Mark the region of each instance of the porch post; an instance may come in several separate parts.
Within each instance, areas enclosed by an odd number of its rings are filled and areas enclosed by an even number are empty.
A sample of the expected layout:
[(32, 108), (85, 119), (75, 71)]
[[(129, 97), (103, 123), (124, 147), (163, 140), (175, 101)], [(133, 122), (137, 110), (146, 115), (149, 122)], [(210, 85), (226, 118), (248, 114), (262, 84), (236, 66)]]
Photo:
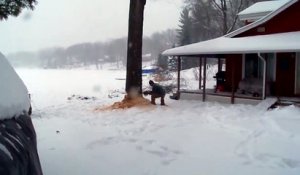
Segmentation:
[(207, 59), (205, 56), (204, 61), (204, 70), (203, 75), (204, 73), (203, 80), (203, 99), (202, 99), (204, 103), (206, 100), (206, 69)]
[(179, 95), (180, 91), (180, 78), (181, 64), (181, 58), (182, 57), (178, 56), (177, 61), (178, 61), (177, 65), (178, 67), (177, 68), (178, 72), (176, 73), (178, 73), (177, 80), (177, 95)]
[(264, 68), (263, 72), (264, 70), (263, 75), (263, 84), (262, 95), (262, 99), (263, 101), (266, 97), (266, 75), (267, 69), (266, 71), (267, 68), (266, 63), (267, 65), (266, 60), (265, 58), (261, 56), (261, 53), (258, 53), (258, 57), (263, 61), (264, 66), (262, 67), (264, 67), (263, 70)]
[(199, 88), (201, 91), (202, 81), (202, 57), (200, 57), (199, 60)]
[(218, 72), (220, 72), (222, 68), (221, 65), (221, 58), (218, 58)]
[(266, 91), (267, 77), (267, 62), (264, 58), (264, 75), (263, 80), (264, 78), (263, 82), (264, 80), (263, 84), (264, 82), (263, 87), (263, 100), (266, 99)]
[(232, 89), (231, 100), (231, 104), (234, 104), (235, 102), (235, 68), (236, 70), (235, 65), (235, 60), (233, 60), (232, 63), (233, 63), (232, 66)]

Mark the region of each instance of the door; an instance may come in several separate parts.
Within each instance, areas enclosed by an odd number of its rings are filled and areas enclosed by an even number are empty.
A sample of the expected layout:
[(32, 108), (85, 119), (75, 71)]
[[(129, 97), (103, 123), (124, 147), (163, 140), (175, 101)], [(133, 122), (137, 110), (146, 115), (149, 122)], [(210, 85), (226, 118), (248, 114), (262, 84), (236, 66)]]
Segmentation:
[(296, 54), (294, 53), (278, 53), (277, 56), (276, 75), (276, 95), (279, 96), (294, 96), (295, 88), (295, 68), (296, 58), (295, 60)]

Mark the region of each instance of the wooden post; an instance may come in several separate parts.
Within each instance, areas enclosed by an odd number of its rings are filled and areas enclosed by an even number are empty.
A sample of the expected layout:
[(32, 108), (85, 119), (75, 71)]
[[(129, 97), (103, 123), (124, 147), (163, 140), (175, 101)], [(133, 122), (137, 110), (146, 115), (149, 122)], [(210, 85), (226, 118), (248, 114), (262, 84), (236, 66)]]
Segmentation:
[(205, 56), (204, 61), (204, 70), (203, 75), (204, 73), (203, 82), (203, 102), (207, 101), (206, 100), (206, 69), (207, 59)]
[(178, 59), (177, 62), (178, 60), (177, 67), (178, 65), (177, 69), (178, 71), (177, 82), (177, 95), (181, 94), (180, 93), (180, 78), (181, 64), (181, 58), (179, 55), (177, 59)]
[(262, 96), (262, 100), (264, 100), (266, 96), (266, 87), (267, 81), (266, 77), (267, 73), (267, 62), (265, 58), (263, 57), (262, 57), (261, 53), (258, 53), (258, 57), (262, 60), (263, 64), (263, 81)]
[(222, 69), (221, 60), (221, 58), (218, 58), (218, 71), (219, 73)]
[(231, 79), (232, 83), (232, 91), (231, 100), (231, 104), (234, 104), (235, 102), (235, 68), (236, 70), (235, 65), (235, 60), (233, 60), (232, 63), (232, 81)]
[(202, 84), (202, 58), (199, 58), (199, 88), (201, 91), (202, 86), (201, 88)]

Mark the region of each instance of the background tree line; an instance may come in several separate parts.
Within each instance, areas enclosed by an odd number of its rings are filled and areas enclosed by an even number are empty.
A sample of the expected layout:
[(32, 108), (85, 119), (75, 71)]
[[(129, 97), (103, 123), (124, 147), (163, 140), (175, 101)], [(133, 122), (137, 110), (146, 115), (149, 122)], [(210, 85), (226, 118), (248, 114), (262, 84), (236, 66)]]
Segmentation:
[[(185, 45), (214, 38), (219, 37), (230, 32), (243, 25), (238, 19), (237, 14), (254, 3), (264, 0), (184, 0), (184, 5), (180, 16), (178, 28), (176, 29), (170, 29), (160, 32), (155, 33), (150, 36), (143, 38), (143, 61), (150, 61), (157, 62), (161, 66), (166, 68), (171, 66), (167, 64), (176, 64), (176, 61), (171, 60), (168, 63), (168, 59), (160, 55), (162, 51), (177, 46)], [(109, 63), (116, 64), (117, 67), (123, 67), (126, 65), (127, 43), (127, 38), (124, 37), (105, 42), (85, 43), (74, 44), (68, 47), (59, 47), (43, 49), (36, 52), (20, 52), (7, 55), (7, 56), (14, 66), (31, 66), (49, 68), (69, 68), (93, 65), (100, 69), (104, 63)], [(198, 64), (196, 59), (183, 59), (182, 65), (184, 69), (197, 66)]]
[[(31, 67), (56, 68), (70, 68), (86, 66), (94, 66), (99, 69), (101, 69), (102, 65), (108, 63), (114, 64), (118, 68), (126, 66), (127, 38), (125, 37), (111, 40), (106, 42), (98, 42), (90, 43), (92, 42), (81, 43), (75, 44), (68, 47), (56, 47), (43, 49), (36, 52), (20, 52), (9, 54), (7, 56), (9, 60), (14, 66), (18, 67), (22, 66)], [(167, 49), (172, 48), (177, 41), (177, 35), (175, 29), (169, 29), (164, 31), (155, 33), (150, 36), (143, 37), (143, 61), (151, 61), (156, 62), (158, 57), (161, 52)]]

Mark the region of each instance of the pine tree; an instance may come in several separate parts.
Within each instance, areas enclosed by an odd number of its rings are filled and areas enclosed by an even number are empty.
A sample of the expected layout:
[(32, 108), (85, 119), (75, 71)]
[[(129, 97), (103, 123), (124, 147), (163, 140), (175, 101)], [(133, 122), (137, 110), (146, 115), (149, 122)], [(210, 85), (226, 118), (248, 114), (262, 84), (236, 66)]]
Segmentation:
[(190, 16), (190, 12), (188, 8), (184, 8), (181, 14), (179, 22), (180, 22), (179, 29), (177, 30), (178, 34), (179, 43), (180, 45), (184, 45), (191, 44), (192, 42), (191, 33), (192, 35), (192, 20)]
[(7, 19), (10, 15), (14, 16), (18, 16), (21, 12), (23, 8), (27, 8), (33, 10), (35, 4), (36, 6), (37, 2), (36, 0), (1, 0), (0, 3), (0, 20)]
[(166, 56), (164, 56), (161, 54), (158, 55), (157, 65), (164, 70), (167, 70), (168, 68), (168, 57)]
[[(193, 36), (193, 28), (192, 17), (191, 17), (189, 8), (184, 8), (182, 12), (181, 11), (181, 16), (179, 21), (180, 23), (178, 31), (178, 37), (180, 46), (181, 45), (186, 45), (195, 42), (195, 39), (191, 36)], [(192, 67), (196, 65), (195, 63), (195, 59), (191, 59), (183, 57), (182, 62), (182, 69), (187, 69)]]

